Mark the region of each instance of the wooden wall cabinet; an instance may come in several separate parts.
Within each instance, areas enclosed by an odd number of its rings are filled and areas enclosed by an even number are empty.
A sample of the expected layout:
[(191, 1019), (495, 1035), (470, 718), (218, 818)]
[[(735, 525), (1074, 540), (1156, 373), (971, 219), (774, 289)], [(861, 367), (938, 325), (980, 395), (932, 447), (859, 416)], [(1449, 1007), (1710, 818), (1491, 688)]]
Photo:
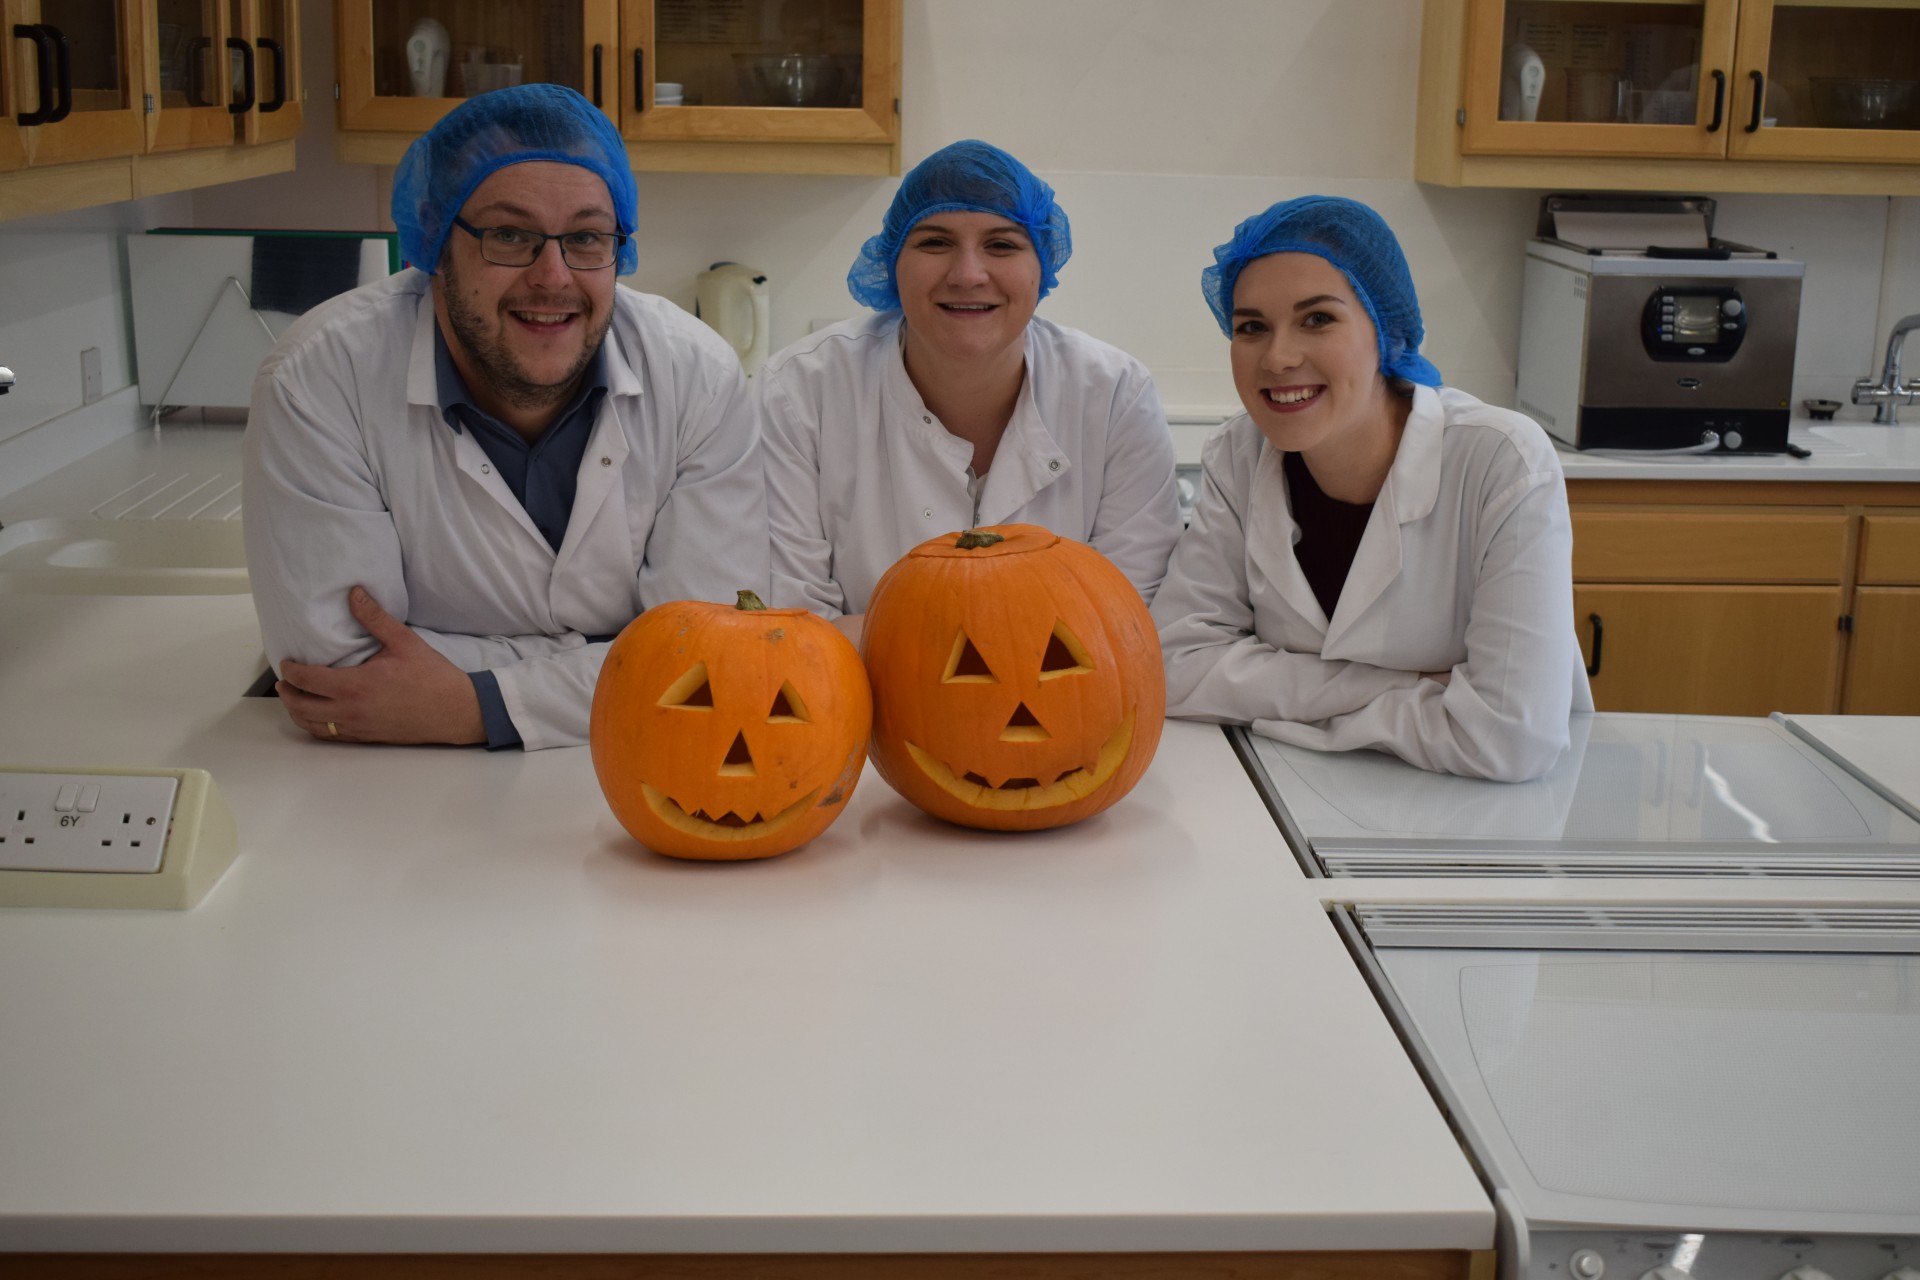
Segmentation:
[[(1605, 189), (1699, 189), (1911, 195), (1920, 189), (1920, 0), (1426, 0), (1415, 177), (1443, 185)], [(1531, 119), (1520, 93), (1530, 51), (1538, 60), (1541, 91)]]
[(0, 0), (10, 44), (0, 64), (0, 219), (48, 213), (290, 170), (302, 116), (299, 64), (299, 0)]
[[(900, 0), (787, 0), (782, 4), (708, 0), (341, 0), (338, 6), (339, 159), (348, 162), (396, 164), (410, 143), (473, 92), (542, 80), (580, 90), (619, 127), (635, 169), (645, 170), (886, 174), (899, 172)], [(445, 72), (417, 77), (407, 47), (419, 31), (447, 48)]]
[(1920, 714), (1920, 485), (1570, 481), (1573, 514), (1575, 622), (1600, 710), (1763, 716), (1774, 711), (1806, 713)]

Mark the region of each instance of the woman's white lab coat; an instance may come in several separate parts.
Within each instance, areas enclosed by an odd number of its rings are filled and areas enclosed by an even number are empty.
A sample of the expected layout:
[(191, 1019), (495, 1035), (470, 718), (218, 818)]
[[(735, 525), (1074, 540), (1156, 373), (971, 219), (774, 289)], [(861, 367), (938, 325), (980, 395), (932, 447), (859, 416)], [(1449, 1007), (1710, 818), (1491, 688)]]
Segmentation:
[[(1165, 654), (1169, 715), (1249, 725), (1274, 739), (1325, 750), (1380, 749), (1426, 769), (1501, 780), (1523, 780), (1544, 774), (1567, 746), (1569, 711), (1592, 706), (1572, 622), (1571, 530), (1561, 466), (1544, 432), (1530, 420), (1452, 389), (1419, 387), (1401, 442), (1330, 620), (1322, 610), (1292, 550), (1300, 534), (1292, 519), (1280, 454), (1245, 414), (1231, 420), (1204, 450), (1204, 492), (1152, 607)], [(1419, 673), (1451, 672), (1446, 685)]]
[(900, 312), (888, 312), (830, 326), (777, 353), (755, 380), (765, 426), (775, 603), (831, 616), (864, 612), (872, 588), (896, 559), (930, 537), (979, 525), (1028, 522), (1088, 543), (1112, 560), (1148, 600), (1160, 582), (1180, 527), (1170, 433), (1151, 376), (1135, 359), (1095, 338), (1036, 317), (1026, 326), (1026, 380), (976, 501), (968, 489), (973, 445), (947, 432), (923, 401), (904, 368)]
[(585, 742), (592, 692), (610, 638), (646, 607), (675, 598), (731, 601), (739, 588), (763, 589), (767, 581), (767, 538), (756, 420), (737, 358), (717, 334), (666, 300), (618, 287), (605, 349), (609, 389), (597, 411), (562, 546), (553, 551), (469, 432), (452, 430), (441, 417), (436, 385), (430, 277), (411, 269), (316, 308), (290, 329), (257, 373), (243, 450), (244, 528), (251, 584), (270, 661), (350, 666), (378, 649), (347, 611), (346, 592), (356, 583), (462, 670), (494, 670), (506, 708), (527, 749)]

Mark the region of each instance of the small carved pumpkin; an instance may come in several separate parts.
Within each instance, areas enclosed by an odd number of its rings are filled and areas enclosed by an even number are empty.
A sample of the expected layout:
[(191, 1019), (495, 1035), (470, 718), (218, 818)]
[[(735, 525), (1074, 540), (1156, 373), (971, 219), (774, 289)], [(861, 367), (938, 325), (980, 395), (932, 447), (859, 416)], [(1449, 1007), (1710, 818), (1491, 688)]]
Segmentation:
[(843, 810), (861, 773), (871, 724), (871, 695), (858, 653), (833, 625), (802, 609), (768, 609), (749, 591), (733, 606), (691, 601), (660, 604), (631, 622), (611, 645), (596, 686), (590, 720), (591, 754), (601, 788), (618, 821), (638, 840), (661, 854), (694, 859), (742, 861), (792, 851), (825, 830)]
[(915, 548), (887, 571), (870, 597), (863, 646), (874, 695), (872, 759), (882, 775), (902, 796), (936, 817), (989, 830), (1037, 829), (1065, 825), (1101, 811), (1125, 795), (1149, 765), (1164, 725), (1165, 687), (1158, 635), (1137, 589), (1098, 551), (1035, 525), (1010, 525), (935, 538)]

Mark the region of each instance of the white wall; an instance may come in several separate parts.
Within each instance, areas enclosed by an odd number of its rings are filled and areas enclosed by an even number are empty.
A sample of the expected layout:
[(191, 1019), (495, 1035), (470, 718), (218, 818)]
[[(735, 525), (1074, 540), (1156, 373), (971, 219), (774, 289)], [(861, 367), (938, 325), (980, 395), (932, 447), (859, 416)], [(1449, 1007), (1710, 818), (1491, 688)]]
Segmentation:
[[(1498, 402), (1510, 402), (1518, 338), (1521, 244), (1532, 230), (1538, 193), (1427, 188), (1411, 182), (1420, 5), (1401, 0), (904, 0), (903, 162), (909, 166), (945, 142), (973, 135), (1009, 148), (1054, 184), (1074, 223), (1076, 251), (1044, 313), (1125, 346), (1156, 370), (1169, 406), (1231, 405), (1225, 345), (1198, 295), (1198, 274), (1235, 223), (1273, 201), (1318, 190), (1372, 202), (1398, 231), (1412, 266), (1430, 330), (1426, 350), (1453, 383)], [(387, 171), (333, 161), (332, 4), (311, 0), (303, 6), (308, 127), (296, 172), (113, 209), (0, 226), (0, 355), (35, 391), (0, 399), (0, 493), (15, 486), (25, 455), (6, 438), (37, 439), (35, 467), (78, 433), (79, 350), (101, 344), (111, 390), (132, 382), (119, 234), (151, 224), (386, 229)], [(811, 321), (853, 314), (843, 277), (862, 240), (874, 231), (897, 183), (889, 179), (730, 175), (641, 174), (641, 267), (629, 282), (691, 307), (696, 272), (717, 259), (746, 261), (773, 278), (775, 344), (801, 337)], [(1850, 197), (1722, 195), (1719, 231), (1808, 263), (1795, 394), (1837, 397), (1878, 363), (1891, 320), (1920, 310), (1920, 200)]]

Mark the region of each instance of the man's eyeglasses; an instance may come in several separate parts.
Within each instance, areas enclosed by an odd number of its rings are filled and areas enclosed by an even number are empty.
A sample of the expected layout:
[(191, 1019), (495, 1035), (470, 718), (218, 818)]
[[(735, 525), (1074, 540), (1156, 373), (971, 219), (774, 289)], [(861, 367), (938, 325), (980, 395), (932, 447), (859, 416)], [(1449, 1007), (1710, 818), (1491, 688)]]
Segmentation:
[(455, 214), (453, 224), (479, 240), (481, 256), (491, 264), (526, 268), (537, 260), (549, 240), (558, 242), (563, 260), (568, 267), (578, 270), (597, 270), (612, 266), (628, 238), (625, 234), (594, 231), (576, 231), (551, 235), (513, 226), (475, 227)]

